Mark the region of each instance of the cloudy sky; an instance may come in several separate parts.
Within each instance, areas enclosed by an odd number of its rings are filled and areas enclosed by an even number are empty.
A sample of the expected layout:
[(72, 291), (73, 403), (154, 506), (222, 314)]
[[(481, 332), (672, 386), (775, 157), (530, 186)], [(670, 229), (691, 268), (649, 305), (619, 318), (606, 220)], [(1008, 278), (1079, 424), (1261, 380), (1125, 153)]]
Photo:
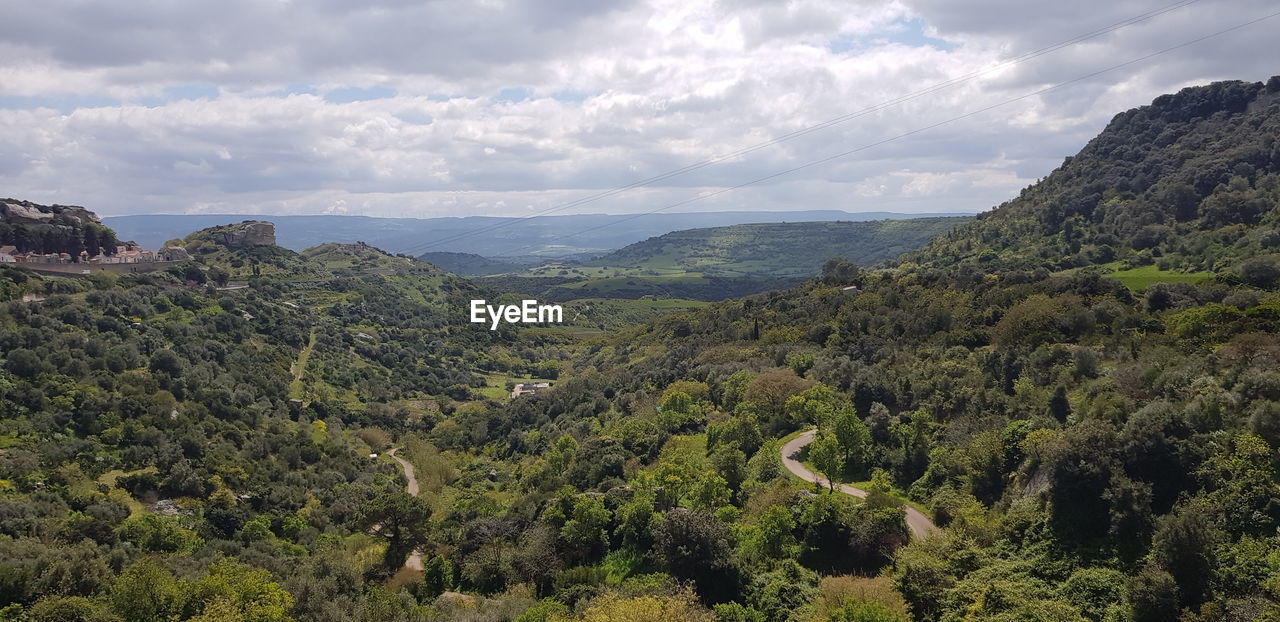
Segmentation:
[[(314, 0), (130, 1), (45, 0), (0, 2), (0, 196), (84, 205), (104, 215), (143, 213), (343, 213), (375, 216), (526, 215), (744, 148), (1006, 62), (1021, 55), (1172, 5), (1175, 1), (1087, 0), (1057, 4), (1019, 0), (554, 0), (378, 1)], [(1078, 149), (1116, 113), (1178, 88), (1219, 79), (1263, 80), (1280, 71), (1275, 43), (1278, 18), (759, 184), (678, 206), (674, 210), (840, 209), (852, 211), (977, 211), (989, 208), (1045, 174)], [(1199, 0), (1148, 20), (753, 153), (561, 212), (623, 213), (654, 210), (822, 158), (869, 146), (1275, 12), (1274, 0)]]

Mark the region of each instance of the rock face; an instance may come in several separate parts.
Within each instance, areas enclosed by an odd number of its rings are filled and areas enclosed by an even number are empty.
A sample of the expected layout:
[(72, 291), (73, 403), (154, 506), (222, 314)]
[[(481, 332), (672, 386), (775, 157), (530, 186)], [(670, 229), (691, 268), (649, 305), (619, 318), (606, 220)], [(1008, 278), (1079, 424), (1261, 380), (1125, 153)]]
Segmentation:
[(53, 225), (82, 224), (90, 222), (101, 224), (100, 218), (88, 209), (78, 206), (56, 205), (42, 205), (23, 200), (9, 199), (0, 199), (0, 221), (13, 224), (36, 225)]
[(113, 231), (101, 224), (99, 217), (85, 207), (62, 205), (42, 205), (28, 201), (9, 198), (0, 198), (0, 246), (13, 246), (22, 253), (55, 254), (64, 253), (75, 256), (84, 251), (92, 255), (103, 249), (108, 253), (114, 253), (118, 242)]
[(237, 248), (257, 246), (275, 246), (276, 242), (274, 224), (267, 221), (244, 221), (240, 223), (215, 227), (204, 230), (205, 236), (209, 240), (229, 248)]

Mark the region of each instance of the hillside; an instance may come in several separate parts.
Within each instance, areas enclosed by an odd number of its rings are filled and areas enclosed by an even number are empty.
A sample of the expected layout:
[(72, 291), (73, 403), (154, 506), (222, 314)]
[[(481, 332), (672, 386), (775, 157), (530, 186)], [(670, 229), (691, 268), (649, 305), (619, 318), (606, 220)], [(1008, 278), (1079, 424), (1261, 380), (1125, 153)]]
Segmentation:
[(216, 266), (219, 270), (218, 280), (239, 279), (268, 276), (281, 277), (296, 277), (306, 274), (315, 275), (319, 268), (294, 251), (276, 245), (274, 224), (268, 221), (246, 220), (238, 223), (211, 226), (186, 235), (179, 242), (197, 262), (210, 266)]
[[(155, 273), (51, 279), (0, 265), (0, 581), (0, 617), (22, 620), (502, 621), (837, 622), (1266, 622), (1280, 618), (1280, 279), (1267, 278), (1277, 215), (1274, 99), (1261, 84), (1226, 83), (1191, 89), (1125, 114), (1054, 174), (1012, 201), (884, 268), (825, 261), (817, 277), (787, 289), (708, 304), (682, 300), (576, 300), (564, 309), (588, 339), (563, 326), (477, 328), (464, 318), (468, 299), (494, 295), (472, 281), (360, 243), (326, 244), (297, 253), (266, 244), (263, 223), (233, 225), (187, 237), (196, 262)], [(718, 277), (609, 275), (603, 267), (550, 262), (509, 278), (563, 289), (636, 288)], [(1220, 162), (1230, 172), (1177, 212), (1145, 199), (1149, 191)], [(282, 260), (234, 290), (199, 284), (191, 277), (274, 258)], [(1181, 137), (1166, 141), (1129, 130), (1156, 117), (1174, 119)], [(1133, 247), (1147, 226), (1167, 227), (1153, 247)], [(1101, 197), (1087, 216), (1068, 205), (1094, 191)], [(516, 382), (549, 381), (529, 395), (506, 397)], [(1147, 171), (1141, 185), (1115, 171)]]
[(1053, 271), (1100, 265), (1103, 273), (1148, 266), (1148, 272), (1184, 273), (1207, 272), (1263, 285), (1280, 273), (1280, 215), (1274, 208), (1280, 196), (1280, 75), (1264, 83), (1223, 82), (1159, 97), (1149, 105), (1118, 114), (1102, 133), (1042, 181), (1024, 190), (1019, 196), (908, 256), (905, 260), (927, 266), (958, 265), (980, 270), (1044, 268)]
[(462, 276), (477, 276), (501, 274), (523, 270), (526, 266), (522, 264), (506, 261), (492, 259), (471, 253), (449, 252), (430, 252), (420, 255), (418, 259), (435, 265), (448, 272)]
[(861, 222), (762, 223), (677, 231), (633, 244), (582, 264), (592, 266), (612, 266), (660, 272), (678, 271), (699, 273), (710, 276), (775, 276), (788, 277), (816, 275), (824, 262), (832, 257), (842, 257), (859, 266), (872, 266), (917, 248), (970, 219), (957, 218), (923, 218)]
[(628, 299), (663, 298), (719, 301), (789, 287), (818, 273), (824, 261), (841, 256), (861, 265), (875, 265), (911, 250), (967, 221), (968, 217), (952, 217), (850, 222), (760, 223), (676, 231), (651, 238), (594, 259), (541, 262), (520, 266), (495, 263), (473, 254), (440, 258), (457, 269), (474, 274), (490, 269), (501, 273), (476, 277), (478, 282), (499, 291), (524, 294), (555, 301), (598, 298)]
[[(554, 390), (502, 408), (462, 415), (432, 441), (446, 451), (478, 446), (521, 463), (546, 464), (537, 486), (597, 493), (615, 513), (609, 556), (634, 553), (632, 517), (655, 511), (649, 561), (668, 574), (692, 581), (701, 600), (729, 620), (866, 619), (927, 622), (1031, 620), (1110, 621), (1271, 620), (1280, 617), (1280, 536), (1280, 375), (1280, 283), (1243, 267), (1269, 262), (1268, 236), (1280, 204), (1268, 191), (1274, 160), (1237, 188), (1250, 215), (1220, 221), (1218, 186), (1207, 189), (1194, 217), (1172, 223), (1152, 259), (1170, 256), (1183, 264), (1141, 266), (1141, 250), (1130, 247), (1085, 265), (1063, 240), (1079, 232), (1128, 227), (1112, 218), (1048, 228), (1036, 197), (1070, 194), (1072, 188), (1104, 188), (1111, 170), (1127, 170), (1140, 147), (1099, 152), (1097, 145), (1115, 140), (1116, 124), (1063, 169), (1014, 200), (885, 270), (868, 271), (833, 261), (816, 280), (793, 289), (726, 301), (609, 334), (582, 354)], [(1243, 144), (1274, 145), (1274, 108), (1262, 86), (1231, 82), (1193, 89), (1155, 104), (1195, 139), (1178, 157), (1208, 166)], [(866, 503), (845, 503), (834, 493), (805, 494), (777, 467), (779, 445), (814, 427), (818, 434), (797, 458), (820, 474), (873, 492)], [(858, 617), (827, 616), (823, 603), (845, 581), (859, 586)], [(896, 503), (924, 509), (942, 531), (910, 542)], [(1144, 219), (1137, 200), (1112, 197), (1098, 205)], [(550, 518), (590, 516), (590, 495)], [(532, 429), (562, 440), (531, 448), (522, 440)], [(680, 555), (691, 539), (714, 553)], [(588, 553), (604, 569), (618, 558)], [(1073, 163), (1084, 156), (1098, 180)], [(1213, 269), (1207, 279), (1177, 269)], [(1146, 118), (1150, 107), (1117, 118)], [(521, 580), (513, 569), (502, 585)], [(1168, 184), (1158, 174), (1144, 184)], [(1168, 176), (1192, 170), (1170, 166)]]

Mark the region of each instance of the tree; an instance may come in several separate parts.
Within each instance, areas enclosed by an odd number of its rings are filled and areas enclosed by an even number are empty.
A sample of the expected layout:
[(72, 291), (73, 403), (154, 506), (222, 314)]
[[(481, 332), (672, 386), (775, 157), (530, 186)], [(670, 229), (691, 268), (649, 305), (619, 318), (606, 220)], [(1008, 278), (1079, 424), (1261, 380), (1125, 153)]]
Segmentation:
[(785, 423), (787, 400), (805, 390), (809, 384), (793, 372), (789, 370), (773, 370), (762, 373), (752, 379), (746, 390), (745, 399), (759, 404), (772, 432), (781, 431), (787, 427)]
[(718, 404), (723, 410), (733, 411), (739, 402), (745, 398), (748, 387), (754, 379), (754, 375), (750, 371), (742, 370), (732, 374), (723, 380), (719, 386), (719, 397)]
[(1037, 293), (1016, 304), (1007, 311), (993, 329), (993, 338), (997, 345), (1008, 348), (1021, 348), (1032, 349), (1046, 342), (1056, 342), (1077, 334), (1088, 327), (1091, 317), (1075, 296), (1060, 296), (1053, 298)]
[(177, 377), (181, 375), (183, 368), (182, 360), (173, 352), (167, 349), (159, 349), (151, 356), (150, 369), (154, 372), (164, 373), (172, 377)]
[(453, 587), (453, 578), (454, 572), (452, 562), (439, 555), (434, 555), (424, 559), (424, 576), (418, 592), (421, 600), (433, 600), (441, 594)]
[(825, 283), (831, 285), (854, 285), (861, 275), (861, 272), (857, 266), (843, 258), (839, 257), (835, 257), (827, 260), (822, 266), (820, 278)]
[(713, 607), (716, 622), (768, 622), (765, 614), (751, 607), (745, 606), (736, 602), (718, 604)]
[(1170, 574), (1156, 567), (1147, 566), (1132, 578), (1128, 585), (1128, 596), (1133, 622), (1167, 622), (1178, 619), (1180, 612), (1177, 584)]
[(1207, 600), (1215, 568), (1213, 550), (1225, 537), (1215, 528), (1203, 511), (1193, 507), (1183, 507), (1161, 519), (1152, 543), (1153, 557), (1176, 581), (1182, 604), (1195, 607)]
[(796, 546), (796, 540), (795, 536), (796, 522), (791, 510), (783, 506), (771, 506), (761, 514), (757, 524), (761, 553), (767, 557), (776, 558), (783, 558), (794, 554)]
[(84, 597), (74, 596), (52, 596), (43, 598), (35, 603), (28, 611), (24, 619), (28, 622), (119, 622), (120, 618), (116, 616), (101, 602)]
[(1126, 577), (1123, 573), (1109, 568), (1091, 567), (1081, 568), (1072, 573), (1060, 589), (1060, 593), (1083, 613), (1085, 617), (1096, 622), (1101, 621), (1108, 608), (1123, 602)]
[(34, 352), (25, 348), (17, 348), (7, 354), (5, 362), (5, 369), (17, 376), (24, 378), (33, 378), (43, 370), (43, 364), (38, 355)]
[(388, 541), (388, 547), (384, 555), (383, 564), (389, 570), (398, 569), (413, 550), (427, 543), (429, 535), (429, 521), (432, 511), (426, 502), (403, 491), (397, 491), (377, 496), (367, 504), (354, 520), (355, 529), (369, 532)]
[(868, 416), (866, 421), (873, 443), (884, 444), (889, 443), (891, 432), (891, 426), (894, 422), (894, 419), (886, 406), (879, 402), (874, 402), (870, 404)]
[(1248, 421), (1249, 430), (1255, 435), (1263, 439), (1273, 448), (1280, 448), (1280, 403), (1272, 401), (1266, 401), (1255, 404), (1251, 411)]
[(632, 499), (619, 507), (615, 513), (616, 522), (615, 535), (621, 542), (622, 546), (634, 550), (646, 550), (652, 545), (652, 533), (655, 522), (661, 517), (655, 513), (654, 496), (651, 492), (637, 492)]
[(145, 558), (126, 569), (111, 588), (110, 597), (113, 610), (128, 622), (167, 622), (180, 614), (187, 600), (188, 587), (177, 580), (154, 559)]
[(558, 552), (557, 532), (553, 527), (546, 525), (535, 525), (520, 536), (518, 546), (512, 561), (513, 571), (518, 580), (532, 584), (538, 594), (547, 594), (552, 590), (554, 575), (563, 568), (563, 562)]
[(133, 543), (145, 551), (156, 553), (188, 553), (198, 547), (202, 542), (195, 532), (182, 526), (175, 518), (148, 514), (124, 520), (119, 529), (121, 539)]
[(773, 571), (753, 575), (747, 589), (748, 601), (752, 608), (761, 612), (767, 620), (782, 620), (791, 618), (791, 614), (813, 600), (817, 575), (793, 560), (782, 560)]
[[(211, 565), (208, 574), (194, 584), (191, 594), (193, 601), (202, 604), (203, 610), (210, 620), (234, 620), (238, 622), (291, 622), (286, 613), (293, 603), (292, 596), (271, 579), (271, 574), (266, 570), (248, 567), (229, 559), (220, 559)], [(213, 617), (214, 613), (226, 617)]]
[(747, 476), (746, 469), (746, 459), (743, 452), (731, 446), (721, 446), (712, 453), (710, 460), (717, 474), (724, 479), (730, 490), (736, 495)]
[(1275, 256), (1264, 256), (1254, 258), (1247, 261), (1242, 265), (1240, 271), (1241, 279), (1251, 285), (1261, 288), (1270, 288), (1280, 282), (1280, 259)]
[(575, 501), (571, 518), (561, 528), (561, 537), (569, 551), (570, 557), (579, 562), (588, 562), (598, 559), (608, 547), (607, 529), (612, 516), (601, 498), (592, 496), (582, 496)]
[(834, 492), (836, 484), (836, 480), (840, 478), (844, 468), (843, 456), (838, 443), (835, 438), (820, 431), (808, 448), (808, 457), (821, 474), (826, 477), (829, 488)]
[(938, 619), (943, 612), (947, 592), (954, 586), (956, 579), (952, 573), (947, 560), (954, 557), (957, 552), (950, 537), (935, 537), (913, 543), (897, 551), (892, 571), (893, 585), (908, 604), (912, 617), (921, 622), (932, 622)]
[(727, 602), (737, 593), (738, 577), (731, 563), (731, 551), (727, 526), (708, 511), (677, 509), (667, 512), (654, 530), (654, 552), (667, 573), (679, 580), (692, 581), (697, 592), (704, 602)]
[(592, 602), (579, 616), (570, 618), (554, 618), (568, 622), (715, 622), (714, 614), (701, 607), (691, 598), (679, 596), (642, 596), (631, 598), (623, 598), (613, 595), (606, 595)]
[(1111, 507), (1104, 496), (1119, 468), (1116, 458), (1116, 438), (1113, 430), (1095, 421), (1086, 421), (1066, 430), (1051, 446), (1046, 466), (1050, 482), (1049, 496), (1052, 512), (1050, 524), (1060, 536), (1077, 541), (1087, 541), (1107, 534), (1111, 525)]
[(834, 435), (841, 454), (843, 471), (860, 474), (867, 469), (867, 450), (871, 442), (870, 432), (866, 425), (860, 420), (852, 408), (841, 408), (835, 412), (833, 426)]
[(1238, 434), (1206, 460), (1196, 475), (1207, 490), (1205, 507), (1210, 508), (1221, 517), (1222, 524), (1232, 533), (1264, 534), (1273, 532), (1280, 520), (1280, 505), (1273, 500), (1280, 498), (1280, 485), (1277, 481), (1274, 453), (1265, 440), (1251, 434)]
[(1049, 402), (1049, 412), (1055, 419), (1061, 423), (1065, 423), (1072, 410), (1067, 395), (1065, 387), (1060, 385), (1055, 390)]

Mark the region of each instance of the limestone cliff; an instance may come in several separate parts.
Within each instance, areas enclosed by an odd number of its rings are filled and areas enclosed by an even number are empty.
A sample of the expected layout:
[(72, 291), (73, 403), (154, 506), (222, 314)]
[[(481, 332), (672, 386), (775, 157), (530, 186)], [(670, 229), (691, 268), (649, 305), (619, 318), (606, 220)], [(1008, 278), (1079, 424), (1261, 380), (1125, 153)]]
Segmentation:
[(43, 205), (24, 200), (5, 198), (0, 200), (0, 246), (11, 245), (21, 252), (78, 254), (83, 250), (95, 255), (100, 249), (108, 254), (113, 253), (117, 242), (114, 232), (102, 225), (98, 216), (84, 207), (64, 205)]
[(188, 241), (198, 240), (212, 242), (230, 249), (260, 246), (276, 246), (276, 241), (274, 224), (267, 221), (260, 221), (248, 220), (238, 223), (207, 228), (188, 236)]

